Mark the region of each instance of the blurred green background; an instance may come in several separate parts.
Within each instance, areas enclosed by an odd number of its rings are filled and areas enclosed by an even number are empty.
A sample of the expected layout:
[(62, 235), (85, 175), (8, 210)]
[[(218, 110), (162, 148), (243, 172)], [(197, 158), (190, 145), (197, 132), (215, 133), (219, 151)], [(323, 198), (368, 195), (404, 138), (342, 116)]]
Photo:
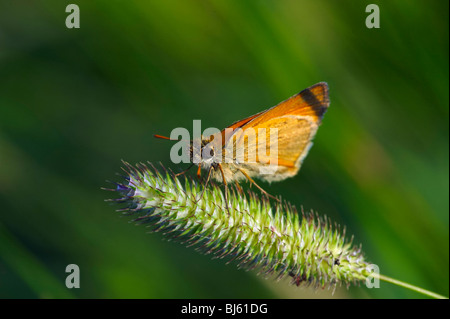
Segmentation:
[[(274, 105), (305, 88), (323, 80), (329, 83), (331, 104), (299, 175), (286, 181), (262, 186), (272, 194), (279, 194), (297, 206), (324, 214), (344, 226), (361, 243), (368, 259), (379, 266), (383, 274), (447, 295), (449, 288), (449, 58), (448, 1), (329, 1), (267, 0), (75, 1), (81, 12), (81, 29), (65, 28), (67, 1), (0, 1), (0, 11), (0, 298), (422, 298), (416, 293), (383, 282), (380, 289), (367, 289), (364, 285), (332, 291), (293, 287), (287, 281), (273, 282), (197, 253), (194, 249), (164, 240), (161, 234), (148, 234), (143, 226), (136, 227), (103, 200), (112, 195), (99, 189), (120, 170), (121, 159), (134, 163), (141, 161), (161, 162), (179, 171), (187, 167), (170, 164), (169, 152), (172, 143), (152, 138), (155, 133), (166, 135), (175, 127), (192, 128), (192, 119), (201, 119), (203, 128), (224, 126)], [(81, 267), (81, 289), (65, 288), (65, 266), (74, 263)], [(365, 8), (370, 2), (380, 5), (381, 29), (367, 29)]]

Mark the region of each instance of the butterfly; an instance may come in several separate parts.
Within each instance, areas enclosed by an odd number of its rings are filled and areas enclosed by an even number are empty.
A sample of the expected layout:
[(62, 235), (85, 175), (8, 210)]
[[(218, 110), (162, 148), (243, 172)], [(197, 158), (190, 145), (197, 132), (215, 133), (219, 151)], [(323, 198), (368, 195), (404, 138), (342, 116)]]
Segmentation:
[[(320, 82), (304, 90), (271, 108), (236, 122), (214, 134), (191, 140), (187, 145), (187, 151), (192, 164), (188, 169), (194, 165), (198, 166), (197, 174), (200, 178), (202, 168), (207, 171), (206, 186), (211, 178), (222, 181), (225, 187), (225, 199), (227, 199), (228, 184), (246, 179), (257, 187), (266, 195), (272, 197), (254, 181), (254, 177), (267, 182), (280, 181), (297, 174), (303, 161), (312, 145), (312, 141), (330, 104), (327, 83)], [(154, 135), (159, 138), (171, 139), (160, 135)], [(240, 189), (239, 184), (235, 184)]]

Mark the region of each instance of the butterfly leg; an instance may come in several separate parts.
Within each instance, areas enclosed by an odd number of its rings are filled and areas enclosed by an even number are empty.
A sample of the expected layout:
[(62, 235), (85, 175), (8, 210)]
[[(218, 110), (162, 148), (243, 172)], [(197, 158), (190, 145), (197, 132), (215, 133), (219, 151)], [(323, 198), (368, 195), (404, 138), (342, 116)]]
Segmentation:
[(195, 164), (191, 164), (187, 169), (179, 173), (175, 174), (175, 177), (177, 177), (181, 175), (183, 175), (191, 169), (194, 165)]
[(248, 179), (250, 183), (255, 185), (262, 193), (268, 197), (272, 198), (280, 202), (280, 200), (272, 195), (270, 194), (257, 184), (245, 171), (239, 168), (238, 168), (241, 173)]
[(221, 165), (222, 164), (218, 164), (218, 167), (221, 173), (223, 180), (225, 191), (225, 198), (226, 208), (228, 211), (228, 186), (224, 173), (223, 169)]
[(198, 180), (201, 182), (202, 182), (201, 173), (201, 165), (198, 165), (197, 176)]
[(235, 185), (238, 191), (238, 192), (242, 194), (243, 192), (243, 191), (238, 182), (236, 182)]
[[(205, 184), (204, 183), (203, 189), (201, 193), (200, 197), (197, 201), (197, 202), (201, 200), (203, 196), (207, 186), (210, 179), (211, 173), (213, 167), (211, 166), (208, 171), (208, 172)], [(199, 176), (199, 172), (197, 175)], [(199, 167), (200, 169), (200, 166)]]

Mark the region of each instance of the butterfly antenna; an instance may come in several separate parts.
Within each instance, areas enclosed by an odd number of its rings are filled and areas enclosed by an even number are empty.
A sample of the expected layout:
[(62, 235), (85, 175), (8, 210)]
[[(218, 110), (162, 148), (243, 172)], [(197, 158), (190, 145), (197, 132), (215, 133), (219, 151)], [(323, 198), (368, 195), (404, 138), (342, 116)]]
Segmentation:
[(154, 137), (156, 138), (169, 140), (174, 141), (181, 141), (178, 139), (173, 139), (169, 137), (164, 136), (155, 134)]

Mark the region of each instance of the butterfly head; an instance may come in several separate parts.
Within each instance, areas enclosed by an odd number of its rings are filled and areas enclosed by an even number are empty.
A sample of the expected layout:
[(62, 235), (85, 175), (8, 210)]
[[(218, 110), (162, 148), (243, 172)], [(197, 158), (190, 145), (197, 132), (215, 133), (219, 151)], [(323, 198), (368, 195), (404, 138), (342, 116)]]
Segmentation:
[(195, 164), (203, 166), (204, 168), (208, 168), (211, 166), (215, 167), (219, 164), (221, 160), (220, 151), (221, 149), (219, 145), (215, 145), (214, 140), (214, 136), (205, 137), (203, 136), (198, 140), (191, 140), (189, 146), (190, 161)]

